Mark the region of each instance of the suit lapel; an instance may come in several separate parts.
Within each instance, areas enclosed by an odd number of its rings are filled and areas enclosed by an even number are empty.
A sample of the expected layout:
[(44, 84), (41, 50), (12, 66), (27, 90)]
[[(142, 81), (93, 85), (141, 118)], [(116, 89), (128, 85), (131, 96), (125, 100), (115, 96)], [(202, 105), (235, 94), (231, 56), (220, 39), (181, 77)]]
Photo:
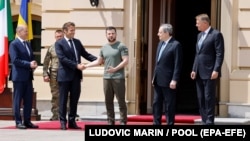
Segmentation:
[[(207, 34), (205, 38), (202, 43), (201, 47), (199, 50), (198, 43), (197, 41), (197, 45), (196, 46), (199, 53), (203, 48), (206, 43), (207, 39), (208, 41), (211, 36), (211, 34), (213, 30), (211, 27)], [(200, 40), (200, 39), (202, 35), (200, 32), (200, 35), (198, 36), (200, 36), (198, 41)]]
[(69, 52), (72, 57), (76, 59), (75, 61), (79, 60), (75, 57), (78, 57), (78, 51), (77, 53), (76, 43), (74, 39), (72, 39), (73, 45), (74, 43), (76, 53), (75, 55), (74, 48), (74, 47), (71, 47), (66, 39), (63, 39), (63, 44), (65, 44), (65, 46), (64, 46), (67, 51)]
[(173, 38), (171, 38), (168, 42), (164, 49), (162, 53), (159, 61), (158, 62), (164, 57), (164, 53), (165, 55), (167, 51), (170, 47), (171, 49)]
[(158, 45), (157, 49), (157, 53), (155, 54), (157, 54), (156, 58), (156, 62), (157, 62), (159, 55), (159, 53), (161, 49), (161, 47), (163, 43), (163, 41), (161, 41)]
[[(199, 49), (198, 43), (200, 39), (202, 38), (202, 33), (199, 33), (199, 37), (196, 44), (196, 49), (198, 53), (202, 49), (202, 45), (201, 45), (201, 48)], [(205, 38), (203, 42), (205, 41)], [(202, 43), (203, 44), (203, 43)]]
[[(20, 43), (20, 47), (21, 45), (24, 49), (26, 53), (29, 58), (30, 60), (31, 58), (31, 54), (32, 56), (31, 51), (28, 43), (26, 43), (27, 47), (26, 49), (26, 47), (23, 42), (22, 42), (18, 39), (17, 40), (19, 45)], [(28, 53), (30, 52), (30, 54)], [(28, 50), (27, 51), (27, 49), (28, 49)], [(29, 49), (29, 52), (28, 51)]]
[(67, 40), (64, 38), (63, 37), (62, 43), (67, 46), (64, 47), (67, 47), (69, 50), (70, 47)]
[(74, 53), (71, 48), (67, 40), (64, 38), (62, 41), (63, 45), (65, 45), (64, 48), (65, 46), (65, 51), (66, 49), (68, 53), (68, 51), (71, 52), (72, 55), (74, 55)]

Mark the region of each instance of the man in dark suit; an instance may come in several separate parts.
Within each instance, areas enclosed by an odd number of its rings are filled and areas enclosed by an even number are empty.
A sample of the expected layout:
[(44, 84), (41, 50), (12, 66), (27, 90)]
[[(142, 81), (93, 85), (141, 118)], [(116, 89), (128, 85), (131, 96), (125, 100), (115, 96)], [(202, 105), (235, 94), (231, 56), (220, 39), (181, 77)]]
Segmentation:
[(56, 51), (59, 61), (59, 66), (58, 70), (57, 79), (59, 86), (59, 112), (61, 127), (62, 130), (67, 130), (66, 125), (67, 121), (66, 116), (67, 106), (68, 94), (69, 96), (69, 103), (68, 124), (68, 128), (78, 129), (82, 129), (76, 124), (75, 120), (77, 111), (77, 107), (81, 91), (81, 84), (80, 84), (83, 77), (82, 74), (82, 70), (86, 68), (85, 67), (81, 62), (81, 56), (85, 58), (85, 59), (89, 61), (93, 61), (97, 59), (98, 58), (94, 56), (86, 51), (80, 40), (74, 38), (75, 32), (75, 24), (72, 22), (68, 22), (63, 25), (64, 36), (65, 37), (55, 42), (55, 45)]
[(193, 68), (191, 74), (191, 79), (196, 80), (197, 94), (200, 114), (202, 119), (202, 124), (207, 125), (213, 125), (215, 116), (216, 88), (216, 81), (221, 75), (221, 69), (224, 58), (224, 41), (223, 36), (218, 30), (214, 29), (210, 26), (210, 19), (207, 14), (201, 14), (196, 17), (196, 25), (199, 31), (202, 31), (197, 35), (196, 53), (194, 61)]
[[(11, 70), (10, 77), (9, 79), (13, 81), (13, 87), (14, 91), (13, 96), (13, 105), (16, 128), (22, 129), (31, 128), (38, 128), (38, 126), (31, 123), (32, 100), (33, 94), (33, 86), (32, 82), (33, 78), (33, 72), (37, 67), (37, 63), (34, 59), (33, 52), (30, 43), (26, 41), (28, 36), (28, 31), (27, 26), (23, 25), (18, 25), (16, 29), (17, 37), (17, 38), (10, 43), (9, 53), (11, 60), (12, 65)], [(20, 106), (22, 102), (23, 108), (23, 121), (20, 112)]]
[(159, 28), (158, 34), (160, 42), (159, 42), (156, 55), (156, 59), (155, 66), (152, 83), (154, 87), (153, 110), (153, 124), (156, 125), (161, 125), (161, 120), (162, 116), (163, 106), (164, 105), (165, 114), (167, 125), (174, 125), (175, 119), (175, 108), (176, 98), (177, 84), (180, 78), (182, 63), (182, 48), (180, 43), (172, 37), (173, 31), (172, 25), (168, 24), (162, 24)]

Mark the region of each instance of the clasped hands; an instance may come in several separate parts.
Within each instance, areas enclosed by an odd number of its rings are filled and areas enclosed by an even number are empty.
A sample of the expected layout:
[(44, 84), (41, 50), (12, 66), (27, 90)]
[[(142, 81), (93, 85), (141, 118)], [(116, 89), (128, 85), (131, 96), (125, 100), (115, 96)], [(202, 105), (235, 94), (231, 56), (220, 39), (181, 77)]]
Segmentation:
[(30, 69), (31, 67), (34, 71), (36, 69), (38, 65), (36, 61), (34, 60), (30, 62)]

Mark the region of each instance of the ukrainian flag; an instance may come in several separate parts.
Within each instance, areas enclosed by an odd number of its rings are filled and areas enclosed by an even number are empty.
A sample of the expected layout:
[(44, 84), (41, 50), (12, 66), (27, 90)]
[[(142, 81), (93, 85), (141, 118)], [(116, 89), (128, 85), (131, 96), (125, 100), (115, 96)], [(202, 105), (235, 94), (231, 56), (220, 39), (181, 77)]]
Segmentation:
[(28, 31), (29, 35), (28, 36), (28, 40), (34, 39), (33, 38), (32, 22), (31, 15), (31, 4), (30, 0), (22, 0), (21, 2), (20, 11), (18, 19), (18, 25), (26, 25), (28, 27)]

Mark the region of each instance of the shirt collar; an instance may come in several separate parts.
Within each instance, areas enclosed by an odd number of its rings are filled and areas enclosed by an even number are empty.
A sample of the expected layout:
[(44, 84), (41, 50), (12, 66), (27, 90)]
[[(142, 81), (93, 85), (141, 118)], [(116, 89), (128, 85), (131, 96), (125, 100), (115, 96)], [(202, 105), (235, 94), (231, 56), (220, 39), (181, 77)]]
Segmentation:
[(66, 41), (72, 40), (73, 42), (73, 38), (70, 39), (65, 36), (63, 37), (67, 40)]
[(172, 37), (171, 35), (168, 39), (169, 40), (163, 41), (166, 45)]
[(204, 32), (205, 35), (208, 33), (211, 28), (211, 26), (209, 26)]
[(27, 41), (22, 39), (19, 37), (19, 36), (17, 37), (23, 44), (23, 41)]

